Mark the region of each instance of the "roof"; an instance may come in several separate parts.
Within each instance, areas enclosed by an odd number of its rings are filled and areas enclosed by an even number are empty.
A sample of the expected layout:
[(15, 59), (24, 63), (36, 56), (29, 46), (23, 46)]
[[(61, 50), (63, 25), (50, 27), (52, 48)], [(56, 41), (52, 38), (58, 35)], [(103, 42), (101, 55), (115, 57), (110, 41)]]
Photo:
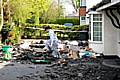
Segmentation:
[(103, 14), (101, 12), (93, 11), (89, 11), (88, 14)]
[[(90, 11), (100, 11), (105, 9), (108, 8), (120, 7), (120, 0), (113, 1), (111, 0), (102, 0), (102, 1), (92, 8), (91, 7)], [(115, 5), (116, 5), (116, 6), (115, 7)]]
[(90, 8), (88, 12), (91, 11), (96, 11), (96, 9), (102, 6), (111, 2), (111, 0), (102, 0), (102, 1), (95, 6), (94, 6), (91, 8)]
[(98, 8), (111, 2), (111, 0), (103, 0), (95, 6), (96, 10)]
[(116, 0), (116, 1), (111, 2), (100, 7), (96, 9), (96, 11), (100, 11), (108, 8), (116, 8), (120, 7), (120, 0)]
[(102, 0), (102, 1), (94, 6), (88, 10), (88, 12), (92, 11), (96, 11), (96, 9), (102, 6), (111, 2), (111, 0)]

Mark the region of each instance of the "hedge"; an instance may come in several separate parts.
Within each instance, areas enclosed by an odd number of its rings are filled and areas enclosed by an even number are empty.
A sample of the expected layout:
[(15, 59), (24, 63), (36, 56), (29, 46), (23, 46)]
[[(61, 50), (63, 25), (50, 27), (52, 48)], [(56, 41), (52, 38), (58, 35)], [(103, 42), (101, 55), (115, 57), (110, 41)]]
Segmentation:
[(24, 24), (24, 26), (23, 24), (24, 28), (29, 27), (39, 28), (43, 28), (45, 26), (49, 26), (53, 29), (60, 30), (69, 30), (76, 31), (87, 30), (88, 29), (88, 25), (83, 25), (81, 26), (77, 25), (69, 27), (63, 25), (55, 24), (41, 24), (37, 25), (33, 24)]
[[(53, 29), (58, 30), (68, 30), (77, 31), (88, 30), (88, 25), (76, 26), (67, 27), (63, 25), (53, 24), (41, 24), (37, 25), (27, 24), (23, 26), (28, 27), (44, 28), (42, 27), (44, 26), (49, 26)], [(22, 38), (27, 39), (25, 38), (30, 39), (32, 39), (30, 38), (35, 39), (48, 39), (48, 33), (39, 29), (25, 28), (23, 30), (24, 32), (22, 36)], [(76, 39), (80, 37), (76, 35), (77, 34), (71, 33), (67, 32), (69, 33), (65, 33), (68, 37), (64, 37), (58, 36), (59, 39)], [(73, 37), (69, 37), (69, 35), (71, 35), (72, 36), (73, 34)], [(61, 34), (61, 32), (58, 32), (56, 33)]]
[(74, 25), (79, 25), (79, 19), (77, 18), (63, 18), (59, 19), (55, 19), (57, 20), (53, 22), (49, 22), (53, 24), (57, 24), (64, 25), (66, 23), (72, 23)]
[[(10, 31), (9, 35), (13, 35), (11, 36), (11, 40), (12, 40), (14, 44), (19, 43), (20, 37), (24, 38), (28, 38), (26, 39), (30, 38), (35, 39), (35, 38), (40, 39), (47, 39), (48, 37), (48, 33), (43, 31), (39, 29), (35, 29), (29, 28), (26, 27), (43, 28), (45, 26), (50, 26), (52, 29), (57, 30), (67, 30), (78, 31), (87, 30), (88, 29), (88, 25), (79, 26), (78, 24), (78, 26), (74, 25), (76, 26), (67, 27), (63, 25), (55, 24), (37, 24), (39, 25), (33, 24), (22, 24), (21, 27), (15, 26), (14, 24), (14, 26), (10, 28), (10, 25), (6, 25), (4, 26), (7, 31)], [(73, 37), (71, 38), (75, 39), (74, 36), (76, 34), (72, 33), (65, 33), (67, 36), (68, 37), (64, 36), (65, 37), (58, 36), (59, 39), (69, 39), (69, 35), (73, 35)], [(58, 34), (61, 34), (61, 32), (59, 33), (58, 31)]]

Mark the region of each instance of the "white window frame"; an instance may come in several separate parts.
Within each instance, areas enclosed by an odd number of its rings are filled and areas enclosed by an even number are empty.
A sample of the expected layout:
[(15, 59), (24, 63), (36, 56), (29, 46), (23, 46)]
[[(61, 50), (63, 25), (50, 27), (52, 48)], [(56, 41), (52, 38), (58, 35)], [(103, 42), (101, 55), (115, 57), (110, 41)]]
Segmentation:
[[(95, 21), (95, 22), (93, 22), (93, 41), (102, 41), (102, 34), (101, 33), (102, 33), (102, 22), (101, 21), (98, 22), (98, 21), (97, 22)], [(94, 28), (97, 27), (97, 28), (101, 28), (101, 30), (98, 31), (94, 31)], [(98, 23), (101, 24), (101, 26), (99, 25), (98, 26), (94, 26), (94, 23)], [(97, 37), (97, 38), (101, 38), (101, 40), (94, 40), (95, 37)], [(100, 35), (96, 36), (94, 35), (95, 32)], [(101, 34), (101, 35), (100, 34)]]
[[(100, 14), (93, 14), (93, 19), (93, 21), (97, 21), (96, 22), (102, 21), (102, 16), (102, 15)], [(95, 17), (94, 16), (95, 15), (101, 15), (101, 16)], [(94, 20), (95, 19), (97, 19), (99, 20)]]
[[(86, 16), (81, 16), (81, 21), (86, 21)], [(84, 19), (85, 20), (82, 19), (83, 17)]]
[[(99, 43), (103, 43), (103, 14), (99, 12), (91, 12), (90, 15), (91, 18), (90, 19), (91, 22), (90, 27), (91, 28), (90, 35), (91, 37), (90, 42)], [(94, 41), (93, 36), (94, 38), (93, 34), (94, 36), (93, 32), (94, 28), (93, 27), (93, 23), (95, 22), (102, 22), (102, 27), (101, 25), (102, 31), (101, 30), (102, 34), (102, 37), (101, 35), (102, 40), (100, 41)], [(101, 14), (102, 16), (102, 21), (93, 21), (93, 14)]]
[(89, 40), (91, 40), (91, 23), (92, 25), (91, 20), (91, 13), (89, 16)]

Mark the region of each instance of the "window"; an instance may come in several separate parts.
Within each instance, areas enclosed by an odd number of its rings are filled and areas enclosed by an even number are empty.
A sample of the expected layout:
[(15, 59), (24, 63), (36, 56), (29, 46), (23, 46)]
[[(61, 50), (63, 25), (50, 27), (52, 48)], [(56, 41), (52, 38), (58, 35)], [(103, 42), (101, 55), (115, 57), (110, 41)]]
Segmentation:
[(93, 21), (102, 21), (102, 14), (93, 14)]
[(102, 22), (93, 22), (93, 41), (102, 41)]
[(80, 5), (81, 6), (86, 6), (86, 0), (81, 0)]
[(82, 16), (81, 19), (82, 21), (86, 20), (85, 16)]

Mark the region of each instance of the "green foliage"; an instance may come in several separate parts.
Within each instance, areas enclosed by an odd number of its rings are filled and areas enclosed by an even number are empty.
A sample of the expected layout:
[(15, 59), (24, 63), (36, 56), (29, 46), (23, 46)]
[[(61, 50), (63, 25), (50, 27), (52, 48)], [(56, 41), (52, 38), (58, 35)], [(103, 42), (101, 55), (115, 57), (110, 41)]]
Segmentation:
[[(22, 23), (27, 23), (25, 22), (33, 24), (46, 23), (50, 23), (48, 22), (53, 21), (57, 19), (59, 14), (62, 14), (63, 12), (62, 7), (58, 8), (58, 7), (57, 3), (53, 0), (10, 0), (10, 5), (9, 5), (11, 13), (12, 13), (13, 21), (16, 21)], [(33, 17), (34, 15), (34, 19)]]
[(23, 31), (20, 27), (15, 26), (14, 25), (9, 33), (10, 36), (11, 34), (10, 40), (11, 38), (12, 43), (15, 44), (20, 42), (21, 35)]
[(53, 24), (25, 24), (23, 25), (25, 29), (26, 27), (39, 28), (43, 28), (45, 26), (49, 26), (53, 29), (58, 30), (71, 30), (76, 31), (87, 30), (88, 29), (88, 25), (83, 25), (81, 26), (77, 25), (69, 27), (63, 26), (65, 25)]
[[(48, 33), (42, 30), (41, 29), (45, 26), (49, 26), (54, 30), (67, 30), (78, 31), (87, 30), (88, 29), (88, 25), (78, 26), (67, 27), (63, 25), (53, 24), (41, 24), (37, 25), (33, 24), (27, 24), (23, 25), (25, 26), (23, 30), (24, 31), (24, 35), (23, 33), (22, 38), (33, 38), (37, 39), (35, 38), (47, 39), (48, 37)], [(64, 37), (65, 39), (69, 39), (69, 36), (72, 35), (71, 39), (72, 38), (73, 40), (76, 34), (74, 33), (65, 32), (64, 34), (66, 35)], [(62, 37), (59, 35), (63, 32), (57, 32), (58, 38), (60, 39), (64, 38)], [(78, 32), (77, 36), (79, 34)]]
[(47, 11), (43, 11), (45, 12), (41, 15), (40, 16), (40, 23), (46, 24), (47, 23), (51, 23), (49, 22), (54, 21), (58, 18), (63, 17), (63, 10), (62, 6), (58, 7), (57, 3), (53, 1), (50, 5), (48, 10)]
[(63, 25), (66, 23), (73, 23), (73, 25), (79, 25), (79, 19), (75, 18), (64, 18), (60, 19), (55, 20), (57, 21), (51, 22), (51, 23)]
[(72, 5), (76, 12), (77, 12), (80, 6), (80, 0), (64, 0), (62, 1), (67, 2), (71, 5)]
[(20, 21), (21, 23), (25, 23), (27, 18), (28, 19), (29, 19), (33, 16), (35, 16), (35, 24), (39, 24), (39, 16), (45, 12), (43, 11), (47, 11), (48, 10), (51, 3), (51, 0), (10, 0), (10, 7), (12, 14), (13, 12), (13, 17), (14, 21)]
[(4, 28), (8, 31), (12, 30), (11, 29), (11, 27), (9, 23), (5, 23), (3, 26), (3, 28)]

